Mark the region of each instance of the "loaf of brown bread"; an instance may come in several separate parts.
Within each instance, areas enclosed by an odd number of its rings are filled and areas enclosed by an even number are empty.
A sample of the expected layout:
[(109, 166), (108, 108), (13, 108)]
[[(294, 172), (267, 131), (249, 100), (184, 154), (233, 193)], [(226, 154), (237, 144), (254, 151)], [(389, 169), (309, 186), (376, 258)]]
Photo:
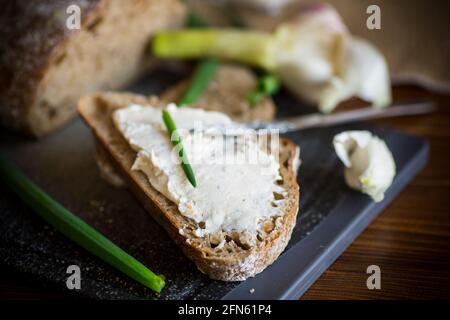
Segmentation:
[[(66, 0), (0, 0), (0, 123), (8, 127), (28, 132), (35, 136), (41, 136), (61, 126), (74, 116), (76, 102), (80, 96), (95, 90), (117, 88), (133, 80), (149, 69), (153, 61), (146, 50), (152, 34), (159, 29), (178, 27), (184, 23), (186, 10), (185, 6), (178, 0)], [(81, 15), (81, 28), (72, 30), (67, 27), (67, 20), (72, 13), (66, 11), (70, 5), (79, 6)]]

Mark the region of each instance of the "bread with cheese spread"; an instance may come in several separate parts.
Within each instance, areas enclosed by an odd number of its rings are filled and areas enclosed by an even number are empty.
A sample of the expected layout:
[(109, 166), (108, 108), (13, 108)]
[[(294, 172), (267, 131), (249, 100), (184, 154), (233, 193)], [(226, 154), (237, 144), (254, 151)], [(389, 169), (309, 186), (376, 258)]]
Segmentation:
[[(273, 119), (275, 115), (276, 109), (274, 102), (270, 96), (264, 97), (254, 105), (250, 105), (246, 100), (246, 96), (257, 86), (257, 78), (252, 70), (245, 66), (226, 63), (221, 63), (217, 71), (195, 103), (195, 107), (210, 111), (218, 111), (227, 115), (234, 121), (240, 122), (261, 120), (262, 121), (269, 121)], [(126, 186), (109, 161), (105, 151), (101, 144), (97, 143), (95, 158), (102, 178), (113, 186), (118, 187)], [(178, 101), (186, 90), (189, 84), (191, 79), (184, 79), (168, 88), (160, 95), (160, 99), (167, 103)]]
[(286, 139), (281, 139), (280, 146), (280, 174), (282, 178), (278, 183), (285, 191), (285, 199), (279, 207), (279, 212), (261, 222), (256, 237), (256, 242), (250, 244), (246, 239), (246, 233), (237, 231), (229, 232), (220, 232), (199, 237), (195, 232), (199, 227), (195, 221), (184, 216), (179, 212), (176, 204), (172, 202), (156, 190), (142, 172), (131, 169), (136, 157), (136, 153), (116, 128), (112, 119), (112, 115), (115, 110), (126, 107), (132, 104), (157, 106), (161, 107), (166, 104), (158, 98), (131, 94), (106, 92), (88, 95), (79, 100), (78, 109), (81, 116), (91, 129), (97, 141), (101, 144), (114, 167), (137, 198), (157, 222), (162, 225), (172, 238), (180, 247), (188, 258), (194, 261), (198, 269), (214, 279), (229, 281), (240, 281), (257, 274), (273, 262), (279, 256), (286, 246), (290, 238), (297, 216), (299, 201), (299, 188), (296, 177), (296, 168), (298, 163), (299, 149), (294, 143)]

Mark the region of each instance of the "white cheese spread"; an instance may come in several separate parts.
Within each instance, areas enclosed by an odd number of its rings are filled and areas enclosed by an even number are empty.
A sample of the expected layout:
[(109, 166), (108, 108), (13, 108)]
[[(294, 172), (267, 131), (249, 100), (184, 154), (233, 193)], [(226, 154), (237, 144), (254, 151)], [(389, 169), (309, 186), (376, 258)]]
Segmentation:
[[(229, 138), (224, 139), (218, 135), (198, 134), (188, 131), (200, 125), (204, 128), (231, 125), (233, 121), (225, 114), (186, 107), (178, 108), (173, 103), (166, 108), (173, 118), (183, 142), (184, 148), (197, 180), (196, 189), (187, 180), (163, 122), (161, 110), (150, 106), (133, 105), (117, 110), (113, 115), (114, 123), (133, 149), (138, 153), (132, 169), (144, 172), (152, 186), (177, 205), (181, 214), (196, 221), (200, 226), (196, 233), (199, 237), (219, 231), (247, 231), (255, 234), (258, 228), (258, 222), (263, 219), (281, 213), (279, 208), (286, 191), (276, 183), (280, 179), (278, 158), (261, 147), (255, 139), (242, 139), (237, 141)], [(240, 160), (233, 162), (230, 156)]]

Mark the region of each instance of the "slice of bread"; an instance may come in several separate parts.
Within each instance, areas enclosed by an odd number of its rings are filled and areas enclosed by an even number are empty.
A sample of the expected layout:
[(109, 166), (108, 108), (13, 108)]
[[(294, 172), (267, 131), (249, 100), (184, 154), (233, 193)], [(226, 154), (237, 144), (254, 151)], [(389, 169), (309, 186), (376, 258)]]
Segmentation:
[[(121, 87), (139, 77), (155, 64), (156, 60), (148, 51), (148, 45), (153, 34), (158, 30), (179, 27), (184, 24), (186, 9), (180, 0), (33, 0), (1, 1), (0, 25), (0, 124), (39, 137), (44, 135), (63, 125), (76, 115), (76, 103), (81, 96), (90, 92), (101, 90), (109, 90)], [(74, 20), (76, 7), (80, 9), (80, 30), (67, 27), (67, 23)]]
[(194, 261), (198, 269), (214, 279), (229, 281), (239, 281), (255, 275), (260, 272), (274, 261), (284, 249), (290, 238), (297, 216), (299, 201), (299, 187), (296, 180), (296, 167), (299, 149), (294, 143), (286, 139), (281, 139), (280, 148), (280, 173), (282, 177), (280, 184), (288, 192), (285, 200), (280, 206), (278, 215), (269, 218), (262, 222), (256, 238), (256, 243), (249, 245), (246, 241), (244, 232), (224, 232), (199, 238), (194, 232), (198, 227), (197, 223), (181, 215), (178, 210), (177, 206), (152, 187), (145, 175), (140, 172), (130, 170), (135, 160), (136, 154), (114, 125), (111, 116), (114, 110), (133, 104), (164, 106), (164, 102), (155, 97), (148, 97), (132, 94), (107, 92), (102, 93), (91, 94), (80, 99), (78, 106), (78, 110), (81, 116), (92, 131), (98, 142), (103, 146), (116, 169), (124, 179), (130, 189), (146, 209), (158, 223), (162, 225), (188, 258)]

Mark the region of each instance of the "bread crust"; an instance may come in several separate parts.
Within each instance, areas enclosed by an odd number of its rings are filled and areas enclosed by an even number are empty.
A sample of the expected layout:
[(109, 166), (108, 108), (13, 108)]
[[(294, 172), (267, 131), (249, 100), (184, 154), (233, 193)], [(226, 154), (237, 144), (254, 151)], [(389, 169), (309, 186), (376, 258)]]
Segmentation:
[(163, 106), (163, 102), (155, 97), (148, 97), (132, 94), (107, 92), (91, 94), (80, 99), (78, 106), (79, 113), (89, 127), (98, 141), (108, 152), (115, 167), (124, 179), (132, 192), (152, 216), (168, 233), (179, 246), (187, 257), (194, 261), (198, 269), (213, 279), (228, 281), (240, 281), (253, 276), (262, 271), (278, 257), (287, 245), (296, 221), (299, 202), (299, 187), (297, 183), (294, 167), (298, 156), (298, 148), (292, 141), (281, 138), (280, 169), (283, 180), (282, 184), (288, 193), (283, 205), (280, 209), (281, 223), (276, 225), (262, 241), (258, 241), (254, 246), (246, 249), (240, 248), (234, 252), (221, 252), (203, 245), (202, 241), (183, 231), (191, 222), (179, 213), (177, 206), (153, 188), (143, 173), (130, 170), (135, 158), (135, 153), (114, 126), (111, 117), (112, 112), (116, 109), (133, 103), (146, 105)]

